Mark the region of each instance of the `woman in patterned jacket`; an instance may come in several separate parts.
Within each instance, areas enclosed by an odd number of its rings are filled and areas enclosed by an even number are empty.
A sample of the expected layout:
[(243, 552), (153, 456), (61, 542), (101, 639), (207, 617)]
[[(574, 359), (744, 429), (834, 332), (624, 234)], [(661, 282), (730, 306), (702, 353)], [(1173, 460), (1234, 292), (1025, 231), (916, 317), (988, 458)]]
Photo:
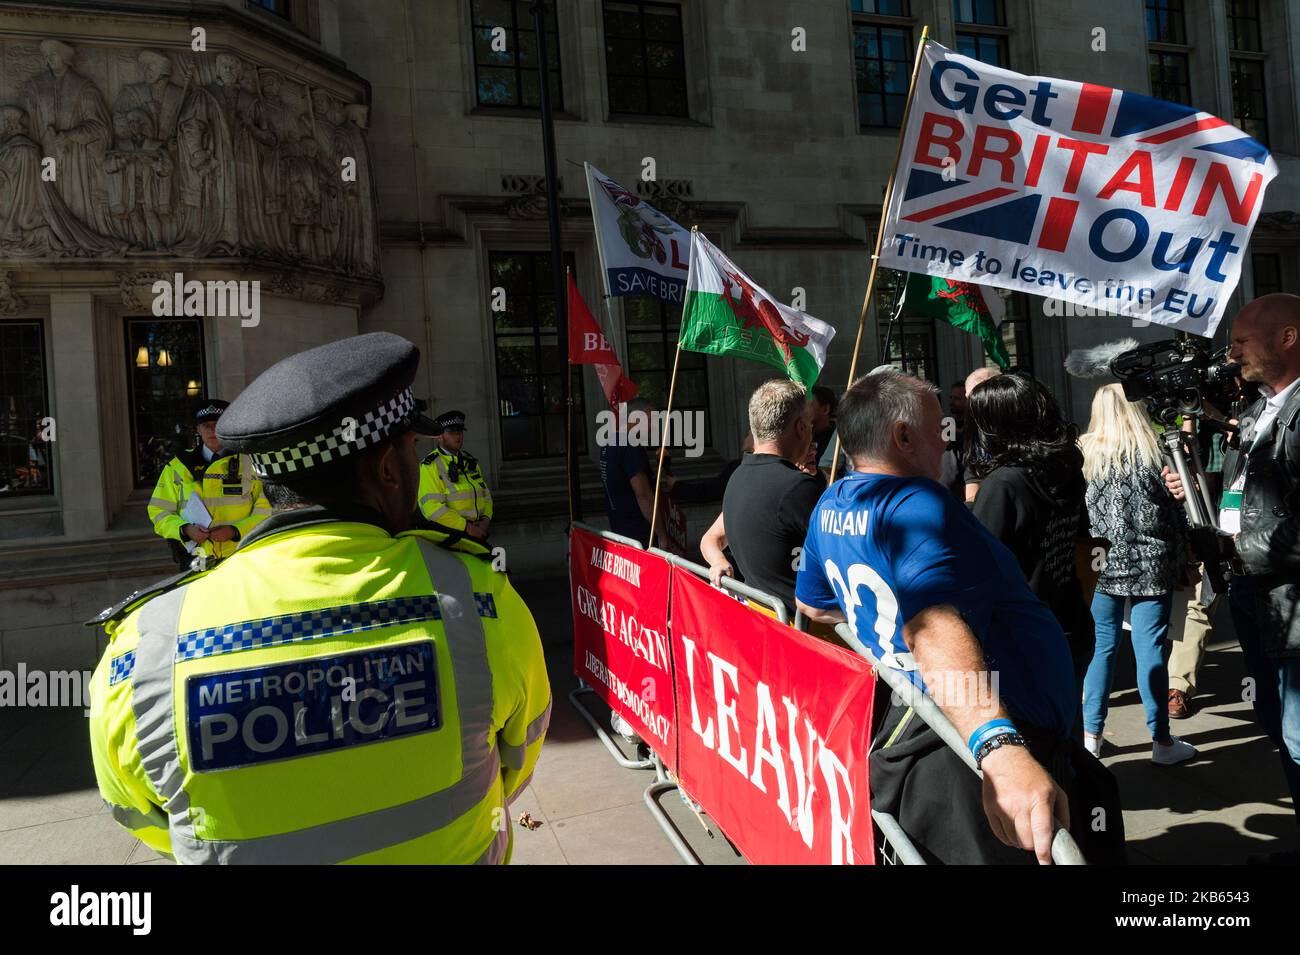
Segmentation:
[(1167, 705), (1168, 673), (1164, 651), (1174, 590), (1183, 587), (1186, 564), (1186, 524), (1181, 509), (1165, 489), (1160, 473), (1162, 458), (1157, 436), (1141, 405), (1127, 401), (1119, 384), (1101, 386), (1093, 398), (1089, 430), (1080, 439), (1088, 488), (1086, 498), (1092, 535), (1110, 541), (1110, 548), (1099, 576), (1091, 609), (1095, 623), (1096, 649), (1085, 678), (1083, 703), (1085, 747), (1099, 755), (1126, 603), (1131, 607), (1131, 636), (1137, 668), (1137, 681), (1153, 743), (1152, 760), (1168, 766), (1194, 758), (1197, 752), (1190, 744), (1170, 735)]

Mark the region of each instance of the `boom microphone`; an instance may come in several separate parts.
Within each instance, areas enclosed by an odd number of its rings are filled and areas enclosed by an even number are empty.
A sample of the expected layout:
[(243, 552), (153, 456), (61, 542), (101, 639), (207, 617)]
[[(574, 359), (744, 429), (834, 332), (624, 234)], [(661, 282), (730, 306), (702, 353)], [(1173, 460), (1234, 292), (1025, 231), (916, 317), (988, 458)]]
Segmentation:
[(1105, 377), (1113, 377), (1110, 368), (1111, 362), (1118, 356), (1138, 347), (1138, 342), (1131, 338), (1126, 338), (1093, 347), (1071, 350), (1064, 363), (1067, 373), (1074, 377), (1087, 379)]

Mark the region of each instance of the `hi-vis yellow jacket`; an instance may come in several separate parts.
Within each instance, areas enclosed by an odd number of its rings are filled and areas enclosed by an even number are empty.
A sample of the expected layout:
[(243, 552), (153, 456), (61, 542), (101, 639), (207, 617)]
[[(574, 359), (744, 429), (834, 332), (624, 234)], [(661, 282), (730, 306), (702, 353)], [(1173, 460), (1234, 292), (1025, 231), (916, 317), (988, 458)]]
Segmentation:
[(157, 535), (165, 539), (188, 543), (180, 528), (188, 522), (180, 514), (192, 492), (197, 491), (213, 518), (211, 527), (233, 525), (238, 532), (236, 539), (224, 542), (204, 541), (193, 552), (223, 559), (234, 553), (240, 539), (246, 536), (272, 512), (263, 492), (261, 482), (253, 475), (250, 457), (230, 454), (215, 458), (209, 463), (204, 460), (200, 446), (186, 451), (171, 460), (161, 473), (148, 506), (148, 514)]
[(492, 496), (483, 477), (480, 465), (475, 457), (463, 451), (455, 454), (438, 446), (424, 458), (420, 468), (419, 507), (423, 516), (431, 522), (463, 532), (469, 522), (492, 517), (493, 509)]
[(105, 623), (112, 640), (93, 677), (90, 725), (93, 761), (99, 789), (117, 821), (147, 844), (183, 863), (494, 863), (508, 861), (512, 842), (508, 803), (526, 784), (540, 753), (552, 705), (540, 639), (532, 616), (503, 573), (493, 571), (482, 546), (425, 530), (392, 535), (374, 523), (374, 512), (313, 507), (274, 515), (213, 571), (179, 576), (102, 613), (93, 623)]

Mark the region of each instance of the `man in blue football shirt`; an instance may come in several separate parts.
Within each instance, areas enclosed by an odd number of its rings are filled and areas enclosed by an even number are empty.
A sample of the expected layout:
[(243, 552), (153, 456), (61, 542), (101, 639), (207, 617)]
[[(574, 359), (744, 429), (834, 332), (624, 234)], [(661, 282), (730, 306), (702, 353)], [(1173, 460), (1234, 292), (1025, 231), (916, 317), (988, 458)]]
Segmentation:
[[(838, 429), (853, 470), (826, 491), (813, 512), (796, 587), (797, 604), (807, 617), (822, 623), (846, 622), (882, 664), (902, 671), (931, 695), (969, 744), (983, 771), (983, 785), (920, 719), (906, 719), (906, 707), (893, 705), (879, 727), (871, 764), (873, 806), (893, 812), (913, 840), (936, 862), (1032, 862), (1025, 849), (1048, 863), (1055, 822), (1071, 827), (1066, 789), (1084, 794), (1076, 831), (1084, 830), (1098, 790), (1102, 803), (1115, 802), (1110, 830), (1123, 827), (1113, 785), (1101, 764), (1080, 767), (1082, 748), (1069, 740), (1079, 705), (1066, 637), (1048, 608), (1031, 593), (1015, 558), (939, 482), (946, 443), (935, 386), (885, 367), (856, 381), (839, 404)], [(1081, 775), (1096, 785), (1078, 790)]]

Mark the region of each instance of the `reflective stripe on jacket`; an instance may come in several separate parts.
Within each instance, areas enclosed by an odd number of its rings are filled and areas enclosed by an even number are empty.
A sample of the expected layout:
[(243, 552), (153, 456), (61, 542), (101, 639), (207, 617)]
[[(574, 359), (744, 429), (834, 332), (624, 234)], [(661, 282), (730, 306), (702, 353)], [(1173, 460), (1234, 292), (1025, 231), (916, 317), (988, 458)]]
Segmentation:
[[(430, 522), (463, 531), (469, 522), (492, 517), (493, 509), (492, 497), (484, 479), (478, 460), (464, 451), (454, 454), (438, 447), (425, 457), (420, 469), (419, 510)], [(453, 469), (457, 480), (452, 480)]]
[(181, 513), (192, 492), (197, 492), (212, 516), (211, 528), (233, 524), (239, 535), (235, 540), (223, 542), (206, 541), (194, 550), (210, 557), (225, 558), (234, 553), (240, 539), (246, 536), (272, 512), (263, 492), (261, 482), (253, 475), (250, 457), (246, 455), (226, 455), (205, 463), (198, 448), (173, 458), (162, 471), (148, 505), (148, 515), (158, 537), (188, 543), (180, 528), (187, 522)]
[(433, 532), (411, 531), (394, 537), (371, 523), (316, 519), (307, 513), (268, 533), (267, 525), (221, 565), (135, 607), (117, 627), (93, 678), (90, 727), (95, 771), (101, 793), (118, 821), (148, 845), (185, 863), (491, 863), (508, 861), (511, 842), (508, 803), (527, 783), (540, 752), (550, 713), (550, 692), (539, 636), (531, 614), (505, 577), (479, 557), (438, 546)]

